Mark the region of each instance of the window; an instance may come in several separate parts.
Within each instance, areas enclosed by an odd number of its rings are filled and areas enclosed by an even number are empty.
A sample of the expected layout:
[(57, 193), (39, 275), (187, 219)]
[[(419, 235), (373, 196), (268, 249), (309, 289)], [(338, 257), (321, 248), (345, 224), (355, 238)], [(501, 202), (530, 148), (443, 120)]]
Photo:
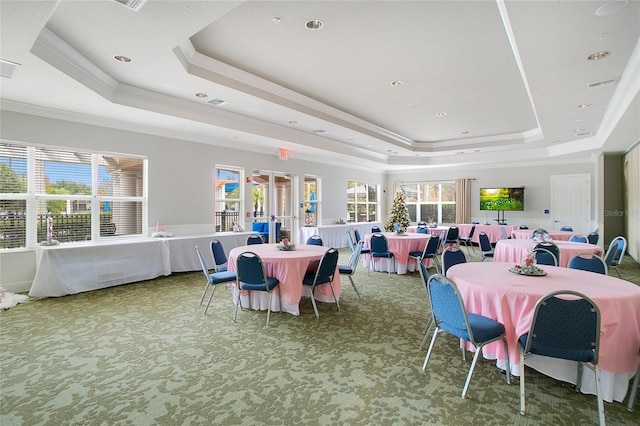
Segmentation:
[(140, 158), (16, 145), (0, 144), (0, 173), (2, 180), (0, 187), (0, 248), (30, 247), (50, 239), (63, 243), (121, 236), (142, 235), (146, 225), (146, 212), (147, 204), (145, 183), (146, 159)]
[(315, 225), (319, 224), (320, 197), (319, 186), (319, 179), (313, 176), (305, 176), (304, 181), (303, 195), (304, 203), (304, 210), (305, 214), (304, 223), (306, 225)]
[(368, 222), (377, 220), (378, 192), (376, 185), (353, 181), (347, 181), (347, 209), (350, 222)]
[(405, 191), (406, 202), (410, 220), (413, 222), (455, 223), (455, 211), (454, 182), (446, 182), (428, 183), (403, 183), (401, 188)]
[(243, 210), (243, 185), (241, 185), (244, 179), (243, 170), (238, 168), (223, 166), (216, 166), (215, 171), (214, 185), (215, 225), (216, 232), (228, 232), (234, 230), (234, 225), (239, 227), (241, 222), (240, 214)]

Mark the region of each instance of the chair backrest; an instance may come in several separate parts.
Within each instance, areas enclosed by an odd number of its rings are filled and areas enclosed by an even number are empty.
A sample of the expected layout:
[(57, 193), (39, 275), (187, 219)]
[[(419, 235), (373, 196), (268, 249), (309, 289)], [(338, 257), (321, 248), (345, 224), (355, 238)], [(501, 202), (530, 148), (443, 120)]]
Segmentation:
[(519, 228), (520, 229), (524, 230), (529, 229), (528, 226), (524, 225), (520, 225)]
[(480, 232), (478, 236), (479, 243), (480, 247), (481, 252), (488, 252), (492, 250), (492, 247), (489, 238), (485, 232)]
[(351, 256), (349, 263), (350, 271), (351, 269), (351, 274), (354, 274), (359, 263), (359, 258), (361, 254), (362, 248), (364, 243), (365, 242), (361, 241), (360, 242), (356, 244)]
[(613, 260), (612, 265), (616, 265), (619, 264), (624, 256), (624, 253), (627, 248), (627, 240), (622, 236), (618, 236), (613, 239), (613, 241), (617, 241), (618, 245), (618, 249), (616, 252), (615, 256), (613, 256)]
[(358, 229), (354, 229), (355, 243), (362, 241), (360, 234)]
[(419, 222), (417, 224), (418, 227), (424, 226), (425, 228), (427, 225), (427, 223), (423, 221)]
[(216, 270), (220, 267), (226, 264), (228, 261), (227, 257), (225, 253), (224, 248), (222, 244), (218, 239), (213, 239), (210, 244), (213, 257), (214, 261), (214, 266)]
[(416, 231), (416, 233), (426, 234), (430, 233), (429, 232), (426, 226), (419, 226)]
[(318, 235), (312, 235), (307, 239), (306, 244), (311, 245), (323, 246), (323, 242), (320, 236)]
[(605, 262), (607, 266), (612, 266), (612, 265), (617, 254), (621, 249), (622, 241), (618, 237), (614, 237), (610, 243), (604, 257)]
[(442, 262), (443, 274), (445, 275), (450, 267), (462, 263), (466, 263), (466, 257), (463, 251), (456, 247), (447, 247), (442, 253)]
[(377, 226), (372, 226), (371, 231), (373, 233), (380, 233), (381, 231), (381, 229)]
[(473, 237), (474, 233), (476, 227), (475, 224), (473, 224), (470, 230), (468, 237), (469, 240)]
[(339, 254), (338, 250), (334, 248), (329, 248), (325, 253), (321, 259), (314, 278), (314, 285), (326, 283), (332, 281), (335, 274), (338, 262)]
[(589, 243), (588, 238), (582, 235), (574, 235), (570, 237), (569, 241), (572, 242)]
[(388, 245), (386, 237), (380, 233), (372, 234), (370, 243), (371, 253), (384, 253), (388, 252)]
[(428, 284), (429, 276), (428, 269), (424, 263), (420, 261), (419, 268), (419, 272), (424, 285), (425, 291), (427, 295), (427, 298), (429, 298), (428, 288)]
[(458, 242), (459, 232), (459, 228), (455, 226), (451, 226), (447, 231), (445, 239), (445, 243), (456, 243)]
[(252, 234), (247, 237), (247, 245), (258, 244), (263, 244), (263, 241), (260, 235), (256, 234)]
[(509, 239), (509, 237), (506, 232), (505, 228), (501, 227), (500, 226), (501, 234), (503, 239)]
[[(600, 312), (598, 306), (587, 296), (578, 292), (566, 290), (560, 290), (545, 295), (536, 303), (532, 322), (523, 353), (533, 353), (546, 356), (582, 362), (592, 362), (594, 365), (598, 363), (600, 331)], [(558, 297), (567, 295), (571, 298)]]
[(440, 246), (440, 239), (434, 236), (431, 236), (427, 242), (424, 249), (422, 257), (424, 258), (427, 256), (433, 257), (437, 254), (439, 246)]
[(567, 231), (571, 232), (573, 231), (572, 227), (568, 226), (562, 226), (560, 230), (561, 231)]
[(541, 265), (558, 266), (558, 260), (556, 256), (550, 251), (544, 248), (537, 247), (533, 249), (535, 259), (537, 264)]
[(544, 241), (536, 244), (535, 248), (542, 248), (552, 252), (556, 259), (556, 267), (559, 263), (560, 255), (560, 251), (558, 247), (555, 243), (548, 241)]
[(209, 273), (202, 256), (197, 245), (195, 247), (195, 252), (201, 266), (204, 275), (207, 280), (207, 281), (211, 282), (210, 279)]
[(607, 266), (602, 258), (592, 253), (580, 253), (569, 260), (568, 264), (568, 268), (577, 269), (598, 273), (606, 275), (607, 273)]
[(348, 245), (352, 252), (353, 252), (355, 248), (355, 244), (352, 236), (350, 232), (348, 231), (346, 232), (347, 236), (347, 239)]
[(266, 273), (261, 258), (255, 252), (246, 251), (239, 255), (236, 260), (236, 267), (237, 281), (242, 283), (253, 284), (266, 284), (267, 282)]
[(587, 235), (588, 242), (591, 244), (597, 244), (599, 240), (599, 236), (598, 232), (595, 231)]
[(455, 330), (457, 331), (456, 336), (464, 339), (473, 342), (473, 336), (470, 328), (463, 300), (455, 284), (441, 274), (434, 274), (429, 277), (427, 285), (427, 289), (432, 311), (433, 319), (438, 326), (448, 332)]

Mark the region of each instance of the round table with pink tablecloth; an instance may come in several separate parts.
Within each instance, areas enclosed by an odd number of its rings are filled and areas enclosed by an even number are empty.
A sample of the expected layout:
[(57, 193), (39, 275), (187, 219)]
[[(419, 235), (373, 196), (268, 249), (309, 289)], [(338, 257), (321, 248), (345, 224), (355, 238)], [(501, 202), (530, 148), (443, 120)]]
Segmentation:
[[(235, 272), (237, 257), (242, 253), (247, 251), (256, 253), (262, 260), (267, 276), (278, 278), (282, 304), (282, 310), (295, 315), (299, 315), (299, 303), (303, 294), (302, 280), (312, 262), (319, 261), (329, 248), (322, 246), (298, 244), (294, 251), (279, 251), (276, 244), (255, 244), (236, 247), (229, 252), (228, 269)], [(252, 291), (241, 294), (242, 306), (246, 307), (250, 306), (254, 309), (266, 310), (268, 306), (268, 296), (266, 292)], [(322, 302), (335, 303), (329, 285), (323, 285), (316, 288), (315, 293), (315, 299)], [(337, 297), (341, 294), (340, 277), (337, 267), (332, 283)], [(277, 297), (273, 297), (271, 311), (277, 311), (281, 309)], [(233, 301), (237, 300), (237, 292), (233, 283)]]
[[(519, 264), (526, 254), (535, 247), (537, 243), (532, 240), (513, 239), (501, 240), (497, 242), (494, 251), (494, 261), (499, 262), (507, 262)], [(600, 246), (587, 243), (572, 242), (564, 241), (552, 241), (559, 247), (560, 253), (559, 266), (566, 267), (571, 258), (581, 253), (590, 253), (598, 256), (602, 256), (604, 250)]]
[[(581, 234), (571, 231), (547, 231), (551, 239), (555, 241), (568, 241), (572, 236)], [(516, 229), (511, 232), (511, 237), (514, 239), (531, 239), (534, 230), (526, 229)]]
[[(388, 249), (394, 254), (393, 259), (376, 259), (374, 265), (374, 269), (378, 271), (384, 271), (395, 272), (399, 274), (406, 274), (407, 271), (412, 272), (416, 270), (416, 263), (414, 259), (409, 259), (409, 253), (413, 251), (423, 251), (428, 241), (432, 236), (430, 234), (412, 233), (406, 233), (399, 235), (392, 232), (386, 232), (382, 234), (387, 238)], [(366, 234), (364, 246), (369, 248), (372, 234)], [(364, 258), (364, 263), (365, 267), (369, 267), (371, 258), (367, 253)], [(425, 259), (424, 263), (427, 267), (431, 267), (431, 259)]]
[[(621, 402), (625, 397), (630, 379), (640, 363), (637, 353), (640, 342), (640, 286), (614, 277), (581, 270), (549, 266), (542, 266), (548, 275), (542, 276), (524, 276), (510, 272), (511, 263), (489, 262), (472, 262), (451, 266), (446, 276), (455, 283), (461, 293), (467, 311), (487, 316), (505, 325), (512, 374), (519, 375), (519, 352), (517, 342), (519, 336), (529, 331), (536, 302), (544, 295), (553, 291), (564, 289), (583, 293), (594, 301), (601, 312), (600, 365), (602, 372), (603, 398), (609, 402), (613, 400)], [(532, 356), (526, 363), (537, 370), (556, 379), (574, 383), (576, 379), (576, 362), (537, 356)], [(493, 343), (486, 346), (483, 352), (485, 358), (496, 359), (503, 369), (507, 364), (502, 344)], [(583, 369), (582, 392), (595, 394), (594, 371)]]

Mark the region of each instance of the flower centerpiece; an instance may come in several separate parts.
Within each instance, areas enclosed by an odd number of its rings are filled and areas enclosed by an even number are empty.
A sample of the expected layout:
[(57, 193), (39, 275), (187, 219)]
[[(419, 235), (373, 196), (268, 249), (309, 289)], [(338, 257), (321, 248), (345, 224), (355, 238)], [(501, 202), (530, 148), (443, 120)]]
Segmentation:
[(535, 261), (535, 253), (531, 250), (524, 256), (520, 264), (513, 267), (509, 271), (523, 275), (538, 276), (546, 275), (546, 272), (542, 269), (536, 266)]
[(295, 244), (291, 244), (287, 238), (282, 238), (281, 242), (278, 246), (277, 244), (277, 249), (281, 251), (291, 251), (295, 250)]

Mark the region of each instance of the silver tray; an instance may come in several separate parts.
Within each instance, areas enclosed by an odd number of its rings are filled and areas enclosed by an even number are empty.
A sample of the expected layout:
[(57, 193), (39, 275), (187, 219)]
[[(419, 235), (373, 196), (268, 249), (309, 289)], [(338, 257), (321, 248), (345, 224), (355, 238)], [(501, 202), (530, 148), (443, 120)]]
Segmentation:
[(536, 271), (526, 271), (520, 268), (515, 268), (513, 267), (509, 269), (510, 272), (526, 276), (543, 276), (547, 275), (547, 272), (541, 269), (539, 269)]

